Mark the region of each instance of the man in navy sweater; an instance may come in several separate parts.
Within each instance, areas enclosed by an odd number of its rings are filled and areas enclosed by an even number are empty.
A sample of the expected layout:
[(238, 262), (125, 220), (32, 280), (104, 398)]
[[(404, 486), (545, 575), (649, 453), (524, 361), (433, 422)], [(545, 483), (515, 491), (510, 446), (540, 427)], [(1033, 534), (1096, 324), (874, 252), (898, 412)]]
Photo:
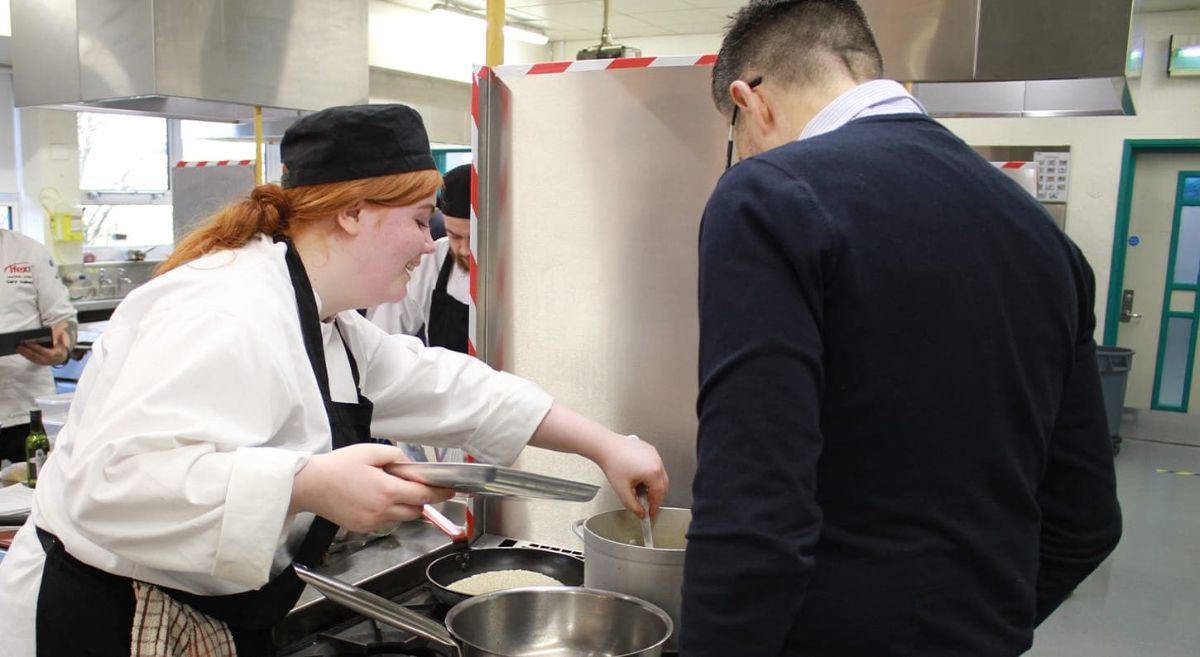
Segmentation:
[(700, 372), (698, 464), (684, 578), (681, 656), (1016, 657), (1031, 645), (1033, 631), (1112, 550), (1121, 534), (1113, 465), (1094, 353), (1093, 274), (1078, 248), (1058, 230), (1037, 202), (935, 121), (895, 82), (880, 79), (883, 64), (860, 7), (850, 0), (752, 0), (735, 15), (712, 75), (715, 104), (733, 123), (730, 138), (743, 159), (722, 177), (704, 213), (700, 242)]

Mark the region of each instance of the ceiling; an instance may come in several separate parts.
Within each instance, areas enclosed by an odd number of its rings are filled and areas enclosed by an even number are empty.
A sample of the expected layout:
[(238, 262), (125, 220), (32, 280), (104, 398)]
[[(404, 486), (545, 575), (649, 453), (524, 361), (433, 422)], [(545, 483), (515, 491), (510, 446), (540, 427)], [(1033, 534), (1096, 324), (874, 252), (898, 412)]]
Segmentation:
[[(614, 39), (651, 36), (719, 33), (724, 30), (730, 14), (745, 4), (745, 0), (611, 0), (609, 28)], [(506, 11), (510, 21), (522, 22), (545, 31), (552, 41), (599, 40), (603, 19), (603, 0), (506, 0)], [(1200, 0), (1135, 0), (1136, 11), (1168, 11), (1200, 8)], [(391, 0), (399, 4), (427, 10), (436, 0)], [(487, 0), (448, 0), (453, 3), (466, 7), (483, 8)]]

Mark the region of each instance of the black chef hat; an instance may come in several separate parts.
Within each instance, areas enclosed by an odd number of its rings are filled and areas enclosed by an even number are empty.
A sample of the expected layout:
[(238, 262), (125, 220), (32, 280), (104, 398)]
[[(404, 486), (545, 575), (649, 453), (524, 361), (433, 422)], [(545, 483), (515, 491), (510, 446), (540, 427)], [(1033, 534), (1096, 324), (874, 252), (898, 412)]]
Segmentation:
[(443, 176), (444, 186), (441, 210), (444, 214), (454, 218), (467, 219), (471, 217), (470, 199), (471, 195), (470, 185), (471, 181), (471, 164), (464, 164), (452, 169)]
[(302, 117), (285, 131), (280, 147), (284, 171), (281, 184), (284, 188), (353, 180), (436, 168), (430, 149), (429, 140), (420, 115), (410, 107), (398, 104), (381, 104), (333, 107)]

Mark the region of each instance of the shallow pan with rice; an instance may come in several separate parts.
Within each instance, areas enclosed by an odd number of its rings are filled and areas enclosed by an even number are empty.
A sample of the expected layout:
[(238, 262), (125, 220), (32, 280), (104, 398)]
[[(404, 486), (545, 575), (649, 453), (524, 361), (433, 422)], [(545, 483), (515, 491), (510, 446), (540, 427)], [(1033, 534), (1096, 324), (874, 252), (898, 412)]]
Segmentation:
[(583, 586), (585, 573), (583, 560), (571, 555), (536, 548), (502, 547), (464, 550), (443, 556), (430, 563), (426, 570), (426, 576), (437, 599), (445, 604), (454, 605), (474, 595), (501, 589), (554, 584), (544, 578), (548, 577), (565, 586)]

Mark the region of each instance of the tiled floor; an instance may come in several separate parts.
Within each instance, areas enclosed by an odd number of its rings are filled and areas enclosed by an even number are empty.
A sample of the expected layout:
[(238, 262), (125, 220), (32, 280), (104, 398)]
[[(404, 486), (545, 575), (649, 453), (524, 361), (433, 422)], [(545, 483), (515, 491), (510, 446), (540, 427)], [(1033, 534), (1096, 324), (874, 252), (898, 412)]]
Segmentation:
[(1200, 417), (1142, 411), (1137, 417), (1128, 417), (1121, 434), (1127, 437), (1116, 460), (1120, 498), (1124, 517), (1124, 537), (1114, 553), (1036, 633), (1034, 645), (1026, 657), (1195, 657), (1200, 654), (1200, 477), (1160, 471), (1200, 472)]

